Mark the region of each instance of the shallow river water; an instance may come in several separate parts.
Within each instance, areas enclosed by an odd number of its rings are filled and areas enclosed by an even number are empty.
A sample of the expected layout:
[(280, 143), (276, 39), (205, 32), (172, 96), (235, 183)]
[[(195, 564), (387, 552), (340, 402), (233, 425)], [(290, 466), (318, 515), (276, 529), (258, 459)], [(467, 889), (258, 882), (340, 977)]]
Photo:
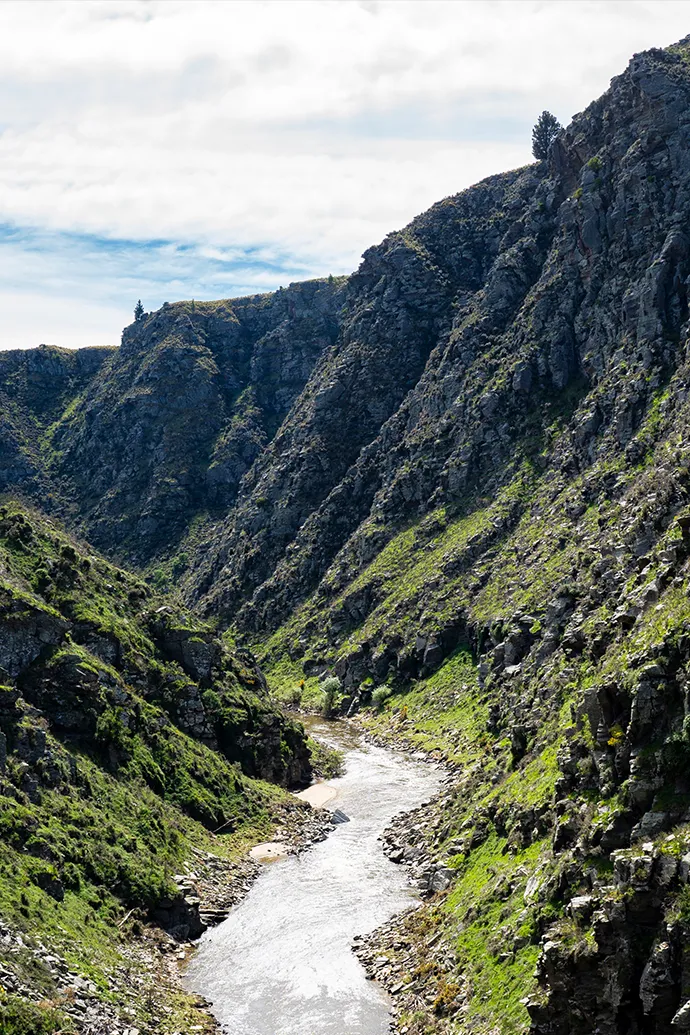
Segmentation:
[(383, 854), (378, 837), (395, 814), (417, 806), (434, 793), (441, 775), (429, 765), (415, 762), (381, 748), (351, 741), (343, 746), (347, 757), (345, 775), (328, 783), (338, 791), (327, 807), (341, 809), (351, 821), (336, 826), (328, 838), (299, 857), (292, 856), (267, 865), (246, 897), (219, 926), (205, 933), (185, 973), (185, 985), (213, 1002), (213, 1012), (231, 1035), (384, 1035), (389, 1031), (388, 998), (378, 986), (367, 980), (350, 947), (355, 934), (365, 934), (414, 902), (403, 867), (392, 864)]

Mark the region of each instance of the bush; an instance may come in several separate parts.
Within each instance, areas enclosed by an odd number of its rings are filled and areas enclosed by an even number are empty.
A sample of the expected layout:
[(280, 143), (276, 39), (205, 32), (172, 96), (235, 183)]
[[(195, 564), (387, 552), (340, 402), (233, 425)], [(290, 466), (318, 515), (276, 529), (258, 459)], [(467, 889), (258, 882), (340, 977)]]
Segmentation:
[(388, 685), (384, 684), (377, 687), (372, 694), (372, 704), (378, 713), (382, 710), (386, 702), (392, 695), (393, 691)]
[(342, 699), (342, 689), (340, 681), (336, 676), (328, 676), (321, 684), (320, 688), (322, 695), (322, 713), (326, 718), (331, 717), (338, 707)]
[(313, 772), (316, 777), (323, 779), (331, 779), (342, 775), (344, 768), (344, 757), (342, 752), (327, 745), (309, 736), (307, 743)]
[(151, 577), (154, 588), (159, 592), (163, 592), (170, 588), (170, 578), (167, 572), (161, 567), (154, 569)]
[(292, 688), (289, 699), (290, 706), (294, 708), (299, 708), (301, 704), (303, 695), (305, 689), (306, 681), (302, 678), (297, 685)]
[(47, 1006), (37, 1005), (14, 996), (3, 995), (0, 999), (0, 1035), (51, 1035), (58, 1032), (66, 1033), (74, 1030), (71, 1025), (67, 1027), (63, 1016), (53, 1009)]
[(296, 709), (300, 707), (302, 700), (302, 690), (300, 686), (296, 685), (291, 690), (289, 698), (289, 706)]
[(179, 579), (187, 570), (189, 566), (189, 557), (187, 552), (181, 552), (172, 560), (170, 569), (173, 579)]

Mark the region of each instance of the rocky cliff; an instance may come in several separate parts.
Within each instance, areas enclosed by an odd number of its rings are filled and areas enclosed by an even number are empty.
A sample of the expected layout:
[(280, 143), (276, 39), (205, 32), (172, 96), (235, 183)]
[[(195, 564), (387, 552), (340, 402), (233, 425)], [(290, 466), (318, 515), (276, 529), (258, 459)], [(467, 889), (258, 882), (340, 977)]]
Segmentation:
[[(231, 628), (259, 653), (275, 695), (312, 706), (320, 700), (322, 676), (338, 676), (341, 707), (379, 709), (368, 721), (378, 734), (441, 755), (456, 769), (456, 782), (431, 814), (416, 816), (394, 847), (399, 858), (425, 859), (424, 886), (432, 901), (397, 938), (409, 948), (408, 965), (395, 983), (400, 1027), (410, 1033), (449, 1031), (657, 1035), (690, 1028), (689, 805), (690, 429), (688, 288), (690, 280), (690, 41), (637, 55), (606, 92), (555, 139), (547, 161), (495, 177), (443, 201), (366, 253), (356, 273), (249, 299), (167, 306), (126, 328), (121, 349), (82, 360), (48, 356), (65, 372), (52, 392), (33, 368), (46, 359), (24, 353), (0, 366), (6, 396), (4, 484), (50, 495), (51, 505), (103, 549), (180, 585), (189, 606)], [(161, 682), (146, 690), (172, 727), (260, 773), (261, 759), (233, 756), (223, 737), (224, 710), (205, 689), (222, 650), (208, 632), (194, 635), (161, 612), (137, 620), (146, 642), (198, 688), (182, 706)], [(53, 675), (17, 682), (29, 707), (45, 709)], [(39, 616), (30, 611), (34, 639), (66, 620), (80, 649), (78, 615)], [(78, 709), (86, 695), (66, 658), (64, 677)], [(267, 726), (287, 731), (262, 697)], [(383, 948), (395, 974), (395, 939)]]
[(190, 579), (191, 592), (248, 630), (274, 630), (311, 591), (318, 609), (333, 600), (408, 522), (441, 509), (454, 517), (474, 513), (477, 502), (509, 484), (523, 461), (540, 469), (580, 471), (598, 455), (621, 451), (681, 357), (686, 317), (687, 240), (684, 229), (687, 213), (687, 66), (681, 51), (642, 55), (554, 144), (549, 163), (495, 178), (441, 203), (365, 255), (361, 268), (348, 282), (340, 338), (311, 379), (274, 440), (246, 478), (235, 511), (215, 532), (199, 572)]
[(51, 425), (86, 389), (90, 382), (116, 350), (109, 348), (86, 348), (72, 351), (43, 345), (33, 350), (3, 351), (0, 355), (0, 492), (10, 489), (40, 497), (43, 506), (49, 506), (54, 489), (47, 474), (44, 437)]
[(368, 253), (348, 284), (339, 340), (244, 483), (235, 511), (216, 531), (188, 585), (193, 596), (259, 641), (277, 689), (307, 678), (307, 693), (327, 671), (339, 675), (347, 703), (396, 690), (380, 722), (411, 743), (434, 748), (460, 767), (459, 785), (437, 818), (429, 843), (440, 902), (427, 913), (443, 964), (431, 969), (423, 946), (399, 1023), (410, 1031), (455, 1030), (638, 1033), (679, 1031), (688, 1021), (686, 866), (688, 848), (687, 641), (688, 352), (690, 54), (686, 45), (636, 56), (625, 73), (555, 141), (547, 163), (494, 179), (440, 204)]
[(216, 303), (179, 303), (145, 316), (124, 331), (120, 349), (41, 350), (3, 354), (0, 364), (0, 390), (9, 401), (0, 428), (3, 457), (0, 488), (18, 488), (44, 505), (47, 497), (97, 545), (115, 555), (145, 564), (155, 557), (175, 555), (180, 540), (194, 522), (227, 512), (234, 502), (241, 479), (274, 435), (322, 354), (336, 339), (342, 278), (293, 285), (274, 294)]

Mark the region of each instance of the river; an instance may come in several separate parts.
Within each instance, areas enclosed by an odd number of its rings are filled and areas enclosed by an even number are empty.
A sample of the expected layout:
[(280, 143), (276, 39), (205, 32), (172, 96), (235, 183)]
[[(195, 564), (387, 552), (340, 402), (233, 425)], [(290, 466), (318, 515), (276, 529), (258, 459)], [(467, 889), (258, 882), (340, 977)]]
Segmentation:
[[(350, 821), (337, 825), (329, 837), (299, 857), (291, 856), (266, 865), (245, 899), (233, 909), (226, 920), (203, 936), (185, 972), (185, 986), (212, 1001), (212, 1011), (230, 1035), (385, 1035), (389, 1030), (389, 1004), (385, 992), (366, 978), (350, 947), (355, 935), (367, 933), (415, 902), (403, 869), (385, 858), (378, 837), (396, 813), (418, 806), (437, 790), (441, 774), (430, 766), (373, 745), (363, 744), (343, 730), (339, 745), (345, 752), (345, 775), (328, 782), (337, 794), (327, 807), (340, 809)], [(324, 738), (333, 743), (333, 727), (327, 727)]]

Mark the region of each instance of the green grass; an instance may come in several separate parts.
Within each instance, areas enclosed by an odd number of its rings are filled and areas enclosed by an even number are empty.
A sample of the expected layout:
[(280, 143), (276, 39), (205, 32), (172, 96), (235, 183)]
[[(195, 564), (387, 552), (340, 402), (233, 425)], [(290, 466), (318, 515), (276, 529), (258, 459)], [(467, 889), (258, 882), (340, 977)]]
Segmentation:
[[(325, 657), (332, 663), (351, 654), (364, 642), (380, 643), (398, 637), (410, 651), (420, 624), (420, 613), (424, 614), (424, 633), (432, 636), (444, 628), (463, 608), (467, 609), (476, 598), (471, 586), (467, 585), (467, 574), (476, 553), (488, 549), (498, 523), (511, 519), (515, 510), (526, 506), (534, 489), (534, 475), (531, 465), (525, 461), (509, 484), (500, 490), (493, 502), (474, 500), (463, 516), (453, 516), (443, 507), (396, 533), (372, 521), (362, 533), (384, 544), (373, 560), (339, 592), (340, 564), (338, 558), (323, 580), (323, 589), (298, 608), (288, 621), (265, 642), (255, 646), (278, 696), (288, 700), (292, 683), (304, 677), (299, 663), (285, 660), (300, 642), (310, 641), (303, 661), (313, 656)], [(324, 626), (335, 620), (343, 632), (329, 643), (324, 636)], [(357, 609), (360, 601), (368, 600), (366, 616), (360, 620), (347, 617), (353, 606)], [(314, 685), (307, 685), (306, 701), (314, 700)]]
[(0, 992), (0, 1035), (67, 1035), (75, 1030), (71, 1021), (49, 1004), (33, 1004), (19, 997)]
[[(275, 827), (275, 808), (287, 795), (275, 786), (253, 782), (254, 808), (229, 836), (216, 837), (201, 824), (155, 794), (144, 783), (111, 777), (85, 757), (79, 758), (76, 785), (42, 793), (37, 803), (0, 798), (0, 912), (5, 923), (23, 934), (29, 947), (37, 939), (66, 960), (70, 968), (95, 984), (99, 997), (113, 1001), (110, 976), (127, 964), (123, 952), (130, 936), (132, 919), (120, 930), (126, 912), (134, 908), (134, 917), (146, 921), (147, 907), (172, 892), (171, 875), (184, 871), (187, 863), (196, 868), (194, 849), (231, 859), (239, 858), (251, 844), (270, 838)], [(50, 999), (56, 994), (51, 981), (37, 969), (34, 956), (5, 953), (0, 947), (0, 958), (25, 981)], [(176, 1031), (175, 1018), (191, 1009), (187, 997), (181, 996), (173, 1013), (168, 1016), (162, 1031)], [(46, 874), (61, 879), (65, 896), (58, 902), (45, 887)], [(133, 998), (132, 1003), (144, 1016), (146, 1005)]]
[[(529, 1021), (522, 999), (536, 988), (534, 970), (539, 951), (539, 937), (549, 918), (558, 916), (559, 906), (546, 902), (539, 891), (526, 902), (525, 891), (529, 878), (550, 862), (550, 838), (539, 835), (525, 844), (513, 835), (525, 815), (537, 814), (552, 803), (559, 771), (557, 757), (561, 731), (570, 723), (570, 708), (563, 703), (533, 749), (512, 769), (509, 743), (487, 732), (488, 707), (471, 653), (458, 648), (433, 675), (409, 691), (395, 695), (380, 715), (366, 716), (366, 726), (379, 734), (402, 738), (412, 747), (437, 754), (458, 766), (459, 786), (443, 812), (443, 825), (436, 831), (434, 853), (442, 859), (449, 850), (448, 864), (458, 872), (451, 891), (439, 901), (432, 929), (444, 931), (444, 940), (453, 946), (456, 961), (449, 975), (439, 982), (435, 1003), (436, 1013), (450, 1011), (461, 986), (472, 993), (462, 1022), (478, 1032), (501, 1032), (522, 1035)], [(418, 977), (426, 974), (424, 962)], [(501, 823), (501, 834), (493, 822)]]
[[(277, 778), (306, 747), (303, 731), (280, 714), (264, 697), (258, 673), (215, 641), (213, 680), (200, 685), (167, 653), (180, 638), (197, 647), (212, 640), (211, 630), (169, 599), (156, 598), (141, 579), (103, 560), (49, 521), (11, 501), (0, 507), (0, 610), (10, 635), (22, 636), (34, 649), (17, 677), (16, 686), (4, 690), (0, 724), (9, 749), (0, 802), (0, 916), (31, 945), (36, 939), (62, 956), (73, 970), (93, 981), (101, 998), (112, 997), (111, 976), (127, 963), (120, 924), (131, 910), (136, 921), (145, 921), (157, 904), (176, 892), (170, 878), (194, 862), (196, 849), (234, 860), (251, 844), (271, 837), (288, 792), (251, 777), (270, 761)], [(31, 953), (8, 953), (0, 946), (0, 957), (25, 983), (50, 1000), (56, 990)], [(191, 700), (202, 703), (217, 750), (187, 734), (179, 710)], [(170, 993), (176, 1004), (162, 1022), (161, 1032), (185, 1031), (194, 1021), (188, 996)], [(324, 770), (337, 764), (336, 756), (324, 749), (318, 759)], [(49, 1008), (36, 1017), (35, 1026), (53, 1021)], [(146, 1003), (134, 1000), (142, 1020), (146, 1015)], [(10, 1025), (10, 1004), (0, 1017)], [(107, 649), (106, 661), (95, 652)]]
[(451, 929), (455, 931), (454, 941), (459, 967), (472, 989), (466, 1021), (472, 1025), (472, 1030), (499, 1030), (506, 1035), (522, 1035), (528, 1023), (528, 1015), (521, 1001), (535, 987), (534, 970), (539, 951), (533, 917), (525, 906), (524, 893), (529, 876), (536, 870), (545, 851), (545, 843), (535, 842), (526, 851), (505, 855), (506, 841), (493, 834), (461, 865), (457, 882), (442, 905)]
[(315, 738), (309, 737), (308, 742), (312, 767), (316, 777), (328, 780), (342, 775), (344, 768), (344, 757), (342, 752), (327, 745)]
[(461, 648), (450, 656), (433, 676), (419, 683), (412, 689), (389, 698), (380, 716), (367, 716), (367, 726), (373, 730), (383, 732), (391, 726), (398, 728), (412, 746), (430, 753), (437, 752), (450, 761), (470, 765), (485, 757), (488, 750), (493, 747), (493, 739), (486, 731), (489, 707), (480, 699), (476, 666), (469, 652)]
[(273, 698), (285, 705), (319, 711), (322, 703), (322, 695), (319, 689), (317, 676), (306, 676), (301, 662), (294, 662), (285, 654), (273, 664), (269, 663), (263, 668)]

